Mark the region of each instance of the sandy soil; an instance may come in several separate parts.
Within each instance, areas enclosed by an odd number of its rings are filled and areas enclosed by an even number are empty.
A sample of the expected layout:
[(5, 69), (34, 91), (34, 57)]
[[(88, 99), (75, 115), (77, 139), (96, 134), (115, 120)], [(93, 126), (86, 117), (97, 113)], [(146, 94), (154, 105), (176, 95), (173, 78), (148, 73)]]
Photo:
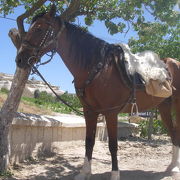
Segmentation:
[[(169, 164), (170, 163), (172, 151), (171, 150), (171, 144), (166, 136), (160, 139), (157, 139), (150, 142), (137, 138), (131, 138), (127, 140), (119, 141), (119, 148), (118, 155), (119, 163), (121, 180), (178, 180), (179, 178), (172, 177), (164, 172)], [(49, 179), (66, 180), (73, 180), (73, 177), (77, 174), (80, 169), (82, 165), (84, 157), (84, 141), (74, 141), (72, 142), (62, 142), (60, 147), (56, 149), (57, 153), (51, 154), (34, 159), (31, 159), (19, 165), (14, 166), (13, 174), (14, 172), (14, 177), (7, 180), (45, 180)], [(111, 164), (110, 155), (107, 142), (96, 141), (93, 155), (92, 168), (93, 174), (89, 180), (109, 180), (110, 176)]]

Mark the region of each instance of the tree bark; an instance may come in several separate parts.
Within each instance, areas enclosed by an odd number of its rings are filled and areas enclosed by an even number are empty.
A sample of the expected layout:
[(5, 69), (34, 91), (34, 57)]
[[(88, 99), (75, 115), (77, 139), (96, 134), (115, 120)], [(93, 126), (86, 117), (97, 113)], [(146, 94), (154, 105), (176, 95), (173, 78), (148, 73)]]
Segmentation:
[(6, 101), (5, 102), (1, 110), (0, 115), (0, 172), (6, 171), (9, 165), (10, 147), (9, 138), (8, 133), (9, 135), (9, 130), (12, 123), (13, 118), (18, 108), (23, 91), (26, 83), (28, 79), (29, 75), (31, 71), (31, 68), (25, 69), (21, 69), (17, 67), (11, 87), (11, 88)]
[(9, 133), (9, 127), (8, 127), (0, 121), (1, 122), (0, 125), (0, 172), (3, 172), (7, 170), (9, 163), (9, 156), (10, 152), (9, 143), (9, 138), (8, 133), (9, 135), (8, 131)]

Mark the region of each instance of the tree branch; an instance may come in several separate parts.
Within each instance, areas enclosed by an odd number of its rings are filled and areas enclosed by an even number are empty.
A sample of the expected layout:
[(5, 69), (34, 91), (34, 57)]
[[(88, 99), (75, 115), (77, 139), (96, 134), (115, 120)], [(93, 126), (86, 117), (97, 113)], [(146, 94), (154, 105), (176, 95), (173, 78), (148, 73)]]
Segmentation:
[(30, 16), (45, 3), (47, 0), (38, 0), (31, 8), (24, 13), (22, 15), (18, 16), (17, 21), (18, 30), (22, 41), (23, 36), (24, 38), (25, 32), (25, 31), (23, 23), (24, 19), (25, 19)]
[(65, 11), (61, 14), (61, 18), (66, 21), (68, 21), (75, 17), (76, 17), (77, 14), (79, 14), (80, 5), (80, 1), (78, 0), (72, 0), (69, 6), (66, 10), (67, 11)]
[(144, 6), (147, 11), (148, 12), (153, 16), (154, 16), (153, 12), (150, 11), (147, 7), (148, 6)]
[(16, 28), (12, 28), (12, 30), (11, 28), (8, 34), (16, 48), (17, 48), (17, 51), (19, 49), (21, 44), (21, 40), (20, 37), (19, 32)]
[(78, 15), (95, 15), (96, 13), (96, 11), (94, 10), (89, 11), (85, 11), (81, 10)]
[(130, 25), (128, 20), (127, 23), (128, 27), (125, 33), (124, 37), (126, 37), (126, 36), (130, 29)]

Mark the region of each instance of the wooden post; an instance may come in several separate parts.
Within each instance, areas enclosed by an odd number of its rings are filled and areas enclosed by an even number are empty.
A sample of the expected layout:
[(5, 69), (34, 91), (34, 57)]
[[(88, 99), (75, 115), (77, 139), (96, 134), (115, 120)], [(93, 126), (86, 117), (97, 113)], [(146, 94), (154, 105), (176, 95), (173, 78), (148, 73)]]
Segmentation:
[(150, 117), (147, 119), (149, 119), (148, 122), (149, 120), (148, 125), (148, 140), (152, 140), (153, 126), (153, 110), (151, 110), (150, 113)]

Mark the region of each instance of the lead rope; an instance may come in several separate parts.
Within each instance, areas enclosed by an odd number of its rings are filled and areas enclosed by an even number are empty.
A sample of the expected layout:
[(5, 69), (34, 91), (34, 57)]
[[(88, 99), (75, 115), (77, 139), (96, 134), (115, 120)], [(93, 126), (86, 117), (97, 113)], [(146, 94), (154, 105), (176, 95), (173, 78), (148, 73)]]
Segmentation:
[(44, 82), (51, 90), (55, 95), (58, 99), (60, 101), (64, 104), (70, 108), (79, 115), (82, 116), (83, 116), (83, 115), (82, 111), (80, 111), (71, 106), (71, 105), (59, 96), (53, 89), (49, 84), (44, 78), (42, 75), (34, 65), (33, 64), (32, 69), (33, 73), (37, 74)]

